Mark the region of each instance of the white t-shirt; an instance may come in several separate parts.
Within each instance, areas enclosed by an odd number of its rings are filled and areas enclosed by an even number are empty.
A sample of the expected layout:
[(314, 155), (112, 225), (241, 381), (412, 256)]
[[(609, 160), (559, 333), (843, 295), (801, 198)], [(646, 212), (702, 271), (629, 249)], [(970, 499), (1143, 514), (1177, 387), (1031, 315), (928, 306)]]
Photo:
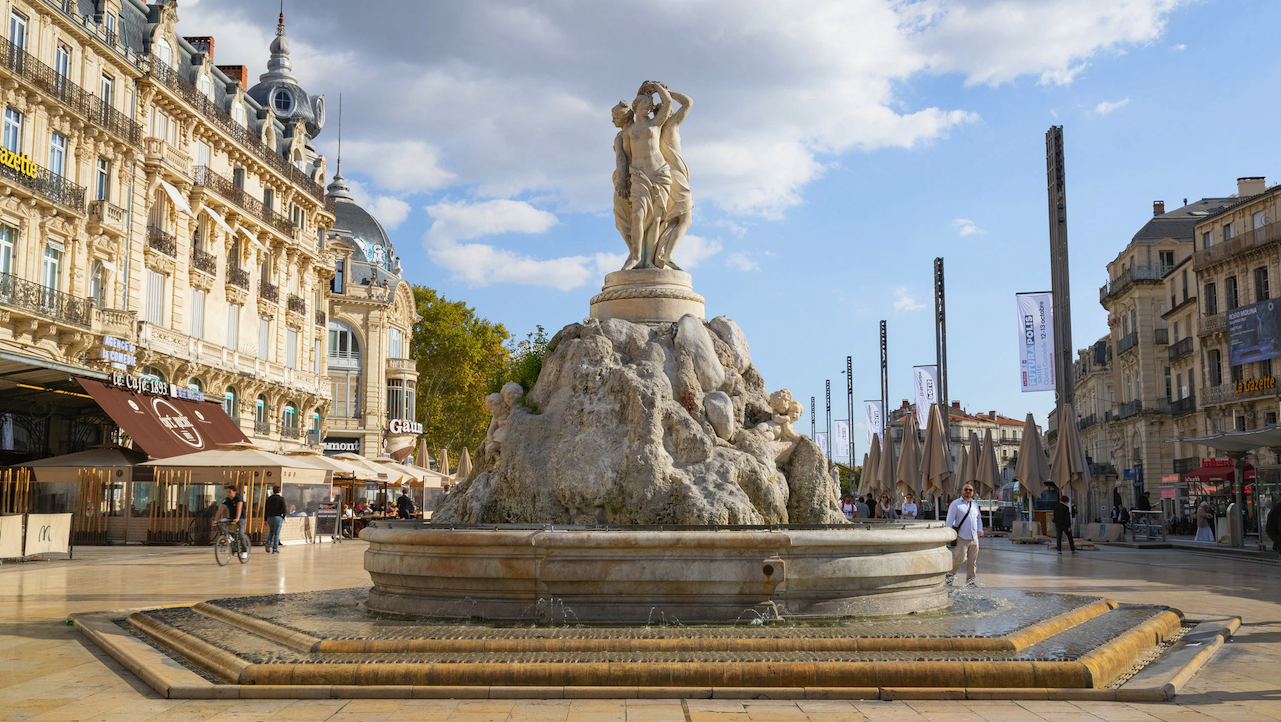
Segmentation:
[(855, 516), (855, 508), (852, 504), (846, 503), (842, 503), (841, 507), (844, 514), (847, 520), (852, 520)]
[(902, 505), (901, 514), (903, 518), (916, 518), (918, 511), (917, 505), (913, 503), (907, 502)]

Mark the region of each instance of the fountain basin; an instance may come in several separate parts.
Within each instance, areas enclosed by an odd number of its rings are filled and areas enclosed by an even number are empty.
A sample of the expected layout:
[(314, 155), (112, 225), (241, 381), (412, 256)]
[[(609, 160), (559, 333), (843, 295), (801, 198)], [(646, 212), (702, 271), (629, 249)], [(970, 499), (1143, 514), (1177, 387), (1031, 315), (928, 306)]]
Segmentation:
[(509, 526), (448, 527), (409, 522), (377, 522), (360, 533), (370, 545), (363, 562), (373, 582), (367, 605), (377, 612), (424, 617), (525, 621), (643, 623), (655, 621), (718, 622), (750, 617), (777, 618), (897, 615), (942, 609), (949, 605), (943, 578), (953, 565), (949, 544), (955, 533), (942, 522), (923, 521), (803, 527), (595, 527)]

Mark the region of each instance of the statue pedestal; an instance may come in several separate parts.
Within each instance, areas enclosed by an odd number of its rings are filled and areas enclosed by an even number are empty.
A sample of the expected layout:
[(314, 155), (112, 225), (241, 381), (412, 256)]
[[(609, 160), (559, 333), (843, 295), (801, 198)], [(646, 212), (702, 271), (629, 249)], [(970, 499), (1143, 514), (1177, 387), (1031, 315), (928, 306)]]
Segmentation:
[(688, 313), (704, 320), (704, 298), (693, 291), (691, 274), (673, 269), (646, 268), (614, 272), (606, 275), (601, 293), (591, 298), (590, 317), (602, 320), (619, 319), (635, 323), (674, 323)]

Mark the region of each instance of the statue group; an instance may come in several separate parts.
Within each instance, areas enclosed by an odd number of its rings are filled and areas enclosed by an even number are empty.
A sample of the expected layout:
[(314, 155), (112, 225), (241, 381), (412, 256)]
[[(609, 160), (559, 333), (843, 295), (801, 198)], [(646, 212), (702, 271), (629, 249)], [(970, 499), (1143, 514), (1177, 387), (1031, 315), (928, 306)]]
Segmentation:
[(614, 201), (616, 224), (628, 247), (629, 254), (622, 270), (641, 268), (679, 268), (671, 259), (692, 221), (692, 200), (687, 167), (682, 157), (679, 127), (689, 112), (693, 101), (686, 95), (669, 91), (663, 83), (645, 80), (631, 106), (622, 100), (613, 110), (613, 122), (620, 129), (615, 139), (616, 169), (613, 176), (615, 192)]

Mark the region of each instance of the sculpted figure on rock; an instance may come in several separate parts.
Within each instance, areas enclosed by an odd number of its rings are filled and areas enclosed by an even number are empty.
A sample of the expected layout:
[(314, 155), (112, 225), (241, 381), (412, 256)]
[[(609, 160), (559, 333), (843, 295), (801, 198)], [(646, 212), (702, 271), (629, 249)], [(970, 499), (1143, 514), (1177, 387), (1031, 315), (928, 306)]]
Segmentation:
[(628, 247), (629, 255), (622, 270), (637, 268), (679, 268), (670, 260), (692, 222), (692, 201), (687, 164), (683, 160), (679, 128), (692, 106), (692, 100), (686, 95), (669, 91), (664, 84), (645, 80), (630, 107), (622, 100), (612, 111), (614, 125), (620, 129), (614, 144), (616, 167), (614, 174), (616, 225)]

